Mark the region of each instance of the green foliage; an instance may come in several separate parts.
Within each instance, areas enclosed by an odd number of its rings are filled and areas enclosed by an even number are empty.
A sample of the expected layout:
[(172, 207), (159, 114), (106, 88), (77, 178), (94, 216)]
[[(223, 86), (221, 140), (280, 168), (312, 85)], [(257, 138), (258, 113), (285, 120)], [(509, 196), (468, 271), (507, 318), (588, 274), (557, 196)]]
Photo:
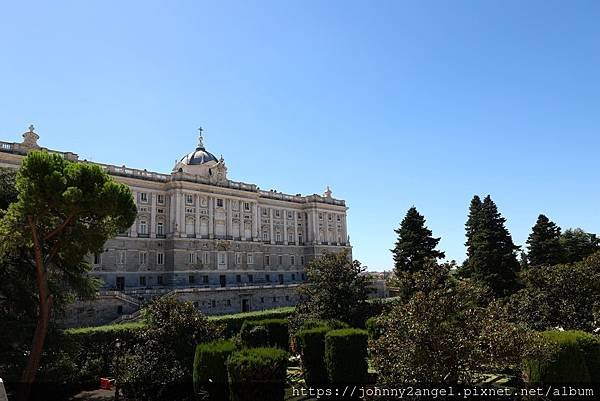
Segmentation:
[(296, 344), (301, 357), (302, 364), (305, 382), (307, 386), (321, 385), (328, 382), (327, 370), (324, 359), (325, 351), (325, 335), (332, 329), (325, 325), (300, 330), (296, 336)]
[(425, 217), (419, 213), (415, 207), (411, 207), (402, 221), (399, 229), (394, 231), (398, 236), (395, 247), (392, 251), (395, 264), (395, 273), (398, 275), (403, 272), (414, 272), (423, 269), (425, 265), (431, 262), (444, 257), (445, 253), (435, 249), (441, 238), (432, 238), (432, 231), (425, 226)]
[(285, 319), (264, 319), (262, 320), (247, 320), (244, 322), (240, 331), (240, 338), (241, 342), (244, 347), (277, 347), (288, 351), (289, 345), (289, 340), (288, 321)]
[(126, 399), (145, 400), (168, 400), (173, 399), (184, 400), (192, 398), (192, 372), (195, 347), (197, 343), (211, 341), (220, 336), (220, 328), (195, 309), (191, 302), (181, 302), (171, 298), (159, 298), (151, 303), (143, 313), (146, 324), (137, 335), (139, 341), (127, 355), (115, 361), (115, 375), (121, 384)]
[(518, 365), (523, 355), (534, 349), (535, 336), (522, 327), (508, 322), (508, 318), (501, 307), (494, 303), (487, 306), (486, 291), (470, 280), (457, 281), (448, 276), (445, 280), (441, 280), (439, 267), (431, 267), (431, 273), (425, 272), (415, 279), (418, 289), (408, 301), (396, 304), (377, 319), (380, 336), (370, 343), (373, 362), (379, 373), (379, 381), (384, 384), (435, 383), (474, 383), (474, 376), (483, 372), (497, 371)]
[(560, 243), (563, 249), (564, 255), (564, 263), (573, 263), (578, 262), (595, 253), (600, 251), (600, 239), (595, 234), (587, 233), (579, 228), (574, 229), (568, 229), (560, 236)]
[(350, 261), (348, 251), (344, 251), (337, 253), (330, 253), (326, 252), (320, 257), (315, 259), (306, 267), (307, 283), (299, 287), (300, 301), (296, 307), (296, 312), (292, 319), (293, 332), (300, 326), (302, 321), (309, 319), (316, 319), (325, 320), (336, 319), (354, 325), (363, 325), (369, 306), (367, 302), (369, 290), (370, 278), (362, 274), (365, 270), (358, 261)]
[(354, 383), (359, 384), (367, 382), (368, 365), (367, 362), (367, 345), (368, 335), (365, 330), (355, 329), (342, 329), (329, 331), (325, 336), (325, 363), (327, 370), (329, 381), (334, 384), (345, 384)]
[(545, 385), (571, 383), (589, 383), (600, 384), (600, 337), (580, 331), (548, 331), (543, 333), (543, 337), (552, 344), (551, 352), (542, 358), (528, 359), (525, 364), (524, 374), (530, 383)]
[(367, 320), (365, 324), (368, 335), (370, 341), (373, 341), (377, 339), (383, 334), (381, 325), (378, 320), (379, 316), (373, 316)]
[(561, 229), (555, 223), (551, 221), (544, 215), (540, 214), (535, 225), (533, 226), (532, 231), (528, 238), (527, 242), (529, 250), (528, 255), (528, 262), (529, 266), (549, 266), (561, 263), (564, 259), (562, 246), (560, 242), (561, 234)]
[(284, 397), (288, 360), (288, 356), (286, 352), (278, 348), (248, 348), (232, 354), (227, 361), (227, 367), (230, 391), (230, 401), (253, 401), (257, 400), (276, 401), (282, 401)]
[(276, 308), (259, 311), (248, 312), (209, 317), (209, 319), (223, 326), (224, 336), (229, 337), (233, 336), (240, 332), (242, 326), (245, 321), (250, 320), (279, 319), (285, 319), (292, 315), (295, 309), (294, 307), (282, 307), (280, 308)]
[(573, 329), (591, 331), (597, 327), (598, 313), (600, 306), (600, 252), (578, 263), (571, 265), (546, 266), (536, 269), (529, 270), (522, 273), (522, 279), (525, 287), (509, 299), (508, 306), (512, 316), (524, 323), (537, 330), (543, 330), (558, 327), (568, 330)]
[(0, 168), (0, 210), (6, 210), (10, 204), (17, 200), (18, 193), (16, 189), (15, 183), (16, 173), (14, 170), (6, 168)]
[(514, 293), (518, 288), (517, 273), (520, 267), (515, 254), (519, 247), (515, 246), (509, 233), (505, 226), (505, 220), (498, 211), (497, 207), (488, 194), (482, 203), (478, 196), (474, 197), (471, 203), (469, 216), (466, 224), (467, 242), (467, 257), (460, 272), (463, 277), (471, 277), (480, 283), (490, 288), (496, 297), (503, 297)]
[(232, 341), (224, 340), (221, 340), (212, 342), (199, 344), (196, 348), (193, 369), (193, 380), (195, 393), (200, 394), (203, 390), (208, 392), (211, 400), (222, 400), (226, 401), (228, 398), (228, 381), (226, 363), (227, 359), (236, 349), (235, 345)]

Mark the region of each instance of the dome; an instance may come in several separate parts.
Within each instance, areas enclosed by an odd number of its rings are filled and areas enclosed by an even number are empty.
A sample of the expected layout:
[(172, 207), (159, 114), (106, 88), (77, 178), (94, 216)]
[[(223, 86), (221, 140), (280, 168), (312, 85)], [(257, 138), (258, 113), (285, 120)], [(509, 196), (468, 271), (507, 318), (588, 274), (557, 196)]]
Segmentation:
[(218, 162), (218, 160), (213, 154), (209, 152), (203, 147), (198, 146), (194, 151), (183, 157), (180, 161), (180, 163), (188, 165), (201, 165), (207, 163), (211, 161)]

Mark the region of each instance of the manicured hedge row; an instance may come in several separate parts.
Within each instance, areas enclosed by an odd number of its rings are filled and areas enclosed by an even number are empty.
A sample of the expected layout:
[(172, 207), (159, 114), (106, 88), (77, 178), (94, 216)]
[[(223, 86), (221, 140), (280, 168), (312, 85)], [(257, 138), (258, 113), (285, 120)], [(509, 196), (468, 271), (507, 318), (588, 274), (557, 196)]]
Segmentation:
[(240, 338), (242, 346), (247, 347), (275, 347), (283, 349), (287, 351), (289, 348), (289, 340), (288, 321), (285, 319), (266, 319), (262, 320), (246, 320), (243, 324), (240, 331)]
[(301, 357), (302, 365), (304, 374), (304, 378), (307, 386), (316, 386), (326, 384), (328, 380), (327, 370), (324, 359), (325, 349), (325, 336), (332, 329), (323, 324), (322, 326), (301, 330), (296, 334), (296, 344)]
[(227, 340), (221, 340), (208, 343), (199, 344), (196, 348), (193, 370), (193, 380), (195, 393), (200, 395), (204, 391), (208, 392), (211, 400), (228, 400), (228, 380), (226, 364), (227, 359), (236, 349), (235, 343)]
[(368, 367), (367, 360), (367, 343), (368, 335), (365, 330), (357, 329), (342, 329), (329, 331), (325, 337), (325, 363), (327, 370), (330, 383), (335, 384), (358, 384), (367, 382)]
[(600, 336), (594, 335), (580, 331), (548, 331), (541, 334), (553, 345), (551, 355), (545, 355), (540, 359), (525, 361), (525, 376), (530, 383), (546, 385), (572, 383), (589, 383), (600, 384)]
[(284, 350), (277, 348), (249, 348), (233, 353), (227, 360), (227, 367), (231, 401), (254, 401), (258, 400), (271, 401), (283, 401), (285, 392), (286, 379), (288, 360), (288, 354)]
[(208, 318), (224, 325), (224, 333), (225, 337), (231, 337), (239, 333), (244, 322), (248, 320), (282, 319), (287, 319), (293, 312), (295, 308), (293, 307), (284, 307), (280, 308), (277, 308), (260, 311), (242, 313), (218, 316), (212, 316)]

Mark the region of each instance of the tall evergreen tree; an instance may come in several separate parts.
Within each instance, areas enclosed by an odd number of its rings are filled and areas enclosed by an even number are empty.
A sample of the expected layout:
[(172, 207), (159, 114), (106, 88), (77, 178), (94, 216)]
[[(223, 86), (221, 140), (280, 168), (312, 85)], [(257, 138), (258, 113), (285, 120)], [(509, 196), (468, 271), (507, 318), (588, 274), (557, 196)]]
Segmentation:
[(476, 196), (471, 203), (471, 209), (467, 225), (467, 259), (463, 266), (466, 271), (473, 279), (486, 285), (493, 291), (494, 295), (502, 297), (510, 294), (518, 288), (517, 275), (520, 266), (515, 254), (519, 247), (514, 245), (510, 234), (505, 226), (505, 220), (498, 211), (497, 206), (488, 194), (480, 205)]
[(596, 252), (600, 252), (600, 238), (598, 238), (596, 234), (587, 233), (579, 227), (575, 229), (567, 229), (561, 236), (560, 241), (564, 251), (564, 263), (574, 263), (582, 260)]
[(435, 249), (441, 238), (432, 238), (432, 231), (426, 227), (424, 216), (419, 213), (415, 207), (411, 207), (408, 211), (399, 228), (395, 231), (398, 236), (395, 247), (392, 251), (395, 264), (395, 271), (397, 275), (403, 272), (414, 272), (423, 270), (427, 263), (445, 257), (445, 253)]
[(466, 235), (467, 239), (465, 245), (467, 248), (467, 259), (458, 271), (458, 275), (465, 278), (470, 277), (471, 273), (468, 264), (468, 258), (472, 257), (474, 235), (477, 231), (477, 228), (481, 219), (480, 214), (482, 206), (482, 201), (478, 195), (474, 195), (473, 199), (471, 200), (467, 222), (465, 223)]
[(545, 215), (540, 214), (535, 225), (532, 228), (532, 232), (529, 236), (527, 242), (529, 251), (528, 256), (529, 266), (551, 266), (561, 263), (563, 259), (563, 249), (560, 242), (561, 230), (555, 223), (551, 221)]

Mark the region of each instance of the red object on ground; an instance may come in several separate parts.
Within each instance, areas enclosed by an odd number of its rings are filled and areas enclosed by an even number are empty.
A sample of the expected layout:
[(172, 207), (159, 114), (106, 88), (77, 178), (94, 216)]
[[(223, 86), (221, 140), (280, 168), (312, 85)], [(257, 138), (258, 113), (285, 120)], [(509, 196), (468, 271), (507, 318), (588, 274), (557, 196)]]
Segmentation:
[(112, 389), (112, 386), (114, 382), (114, 379), (106, 378), (100, 378), (100, 388), (103, 389), (108, 390)]

